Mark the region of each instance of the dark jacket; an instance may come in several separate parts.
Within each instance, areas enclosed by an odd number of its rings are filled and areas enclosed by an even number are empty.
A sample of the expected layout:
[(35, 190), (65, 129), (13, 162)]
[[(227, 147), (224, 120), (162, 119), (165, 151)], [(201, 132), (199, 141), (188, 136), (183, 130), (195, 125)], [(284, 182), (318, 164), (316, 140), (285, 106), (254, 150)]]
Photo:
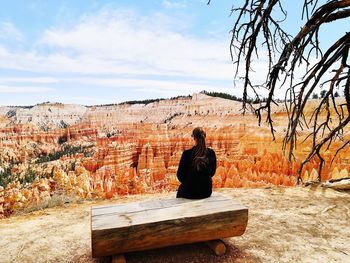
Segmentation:
[(182, 197), (191, 199), (195, 199), (206, 198), (210, 196), (212, 192), (212, 176), (214, 176), (216, 169), (216, 156), (215, 152), (211, 148), (207, 148), (208, 165), (206, 169), (202, 171), (198, 172), (191, 164), (194, 157), (193, 155), (194, 147), (190, 149), (184, 151), (181, 157), (179, 165), (177, 172), (177, 178), (181, 183), (177, 193), (177, 197)]

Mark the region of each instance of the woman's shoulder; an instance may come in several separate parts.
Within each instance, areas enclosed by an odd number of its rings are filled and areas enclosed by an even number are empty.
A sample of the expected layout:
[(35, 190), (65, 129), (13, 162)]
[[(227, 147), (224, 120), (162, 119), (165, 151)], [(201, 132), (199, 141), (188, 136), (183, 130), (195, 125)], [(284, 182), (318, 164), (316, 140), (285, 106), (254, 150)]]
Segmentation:
[(215, 151), (210, 147), (207, 147), (208, 154), (213, 155), (215, 155)]
[(207, 147), (208, 152), (215, 152), (211, 147)]
[(194, 147), (191, 148), (183, 151), (184, 156), (185, 155), (190, 155), (192, 152)]

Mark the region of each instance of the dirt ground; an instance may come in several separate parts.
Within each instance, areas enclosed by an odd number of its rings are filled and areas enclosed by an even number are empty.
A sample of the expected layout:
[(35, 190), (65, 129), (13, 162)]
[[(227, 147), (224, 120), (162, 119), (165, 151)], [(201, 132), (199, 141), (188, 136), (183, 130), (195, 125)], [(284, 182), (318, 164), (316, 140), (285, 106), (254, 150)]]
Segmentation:
[[(210, 262), (319, 262), (350, 262), (350, 193), (341, 192), (317, 187), (303, 187), (285, 188), (277, 187), (264, 189), (218, 189), (217, 192), (233, 197), (241, 203), (249, 207), (249, 219), (247, 229), (243, 236), (225, 239), (228, 248), (226, 254), (220, 257), (215, 256), (210, 249), (201, 243), (126, 254), (127, 263), (139, 263), (181, 262), (185, 263)], [(81, 204), (69, 204), (64, 207), (52, 208), (15, 216), (0, 221), (0, 262), (99, 262), (91, 257), (90, 230), (90, 209), (92, 205), (140, 200), (169, 195), (168, 193), (152, 195), (134, 196), (105, 201), (87, 201)]]

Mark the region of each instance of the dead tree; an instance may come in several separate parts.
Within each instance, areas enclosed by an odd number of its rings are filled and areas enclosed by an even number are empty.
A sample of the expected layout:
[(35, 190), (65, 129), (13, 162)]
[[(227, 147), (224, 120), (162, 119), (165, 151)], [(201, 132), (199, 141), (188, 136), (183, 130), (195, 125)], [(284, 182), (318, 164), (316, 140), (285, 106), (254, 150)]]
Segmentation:
[[(244, 0), (239, 8), (232, 8), (231, 12), (235, 17), (230, 47), (232, 59), (236, 66), (236, 78), (242, 67), (244, 72), (243, 97), (243, 110), (253, 110), (261, 124), (263, 117), (270, 128), (274, 140), (275, 132), (273, 121), (272, 107), (276, 104), (276, 90), (286, 84), (285, 106), (289, 120), (283, 142), (283, 151), (288, 154), (289, 161), (295, 160), (294, 153), (301, 131), (310, 131), (306, 139), (312, 139), (312, 147), (306, 158), (302, 161), (298, 173), (298, 182), (300, 182), (303, 166), (314, 158), (319, 160), (319, 181), (325, 160), (322, 154), (335, 140), (339, 140), (343, 143), (336, 151), (333, 157), (332, 162), (339, 152), (350, 144), (349, 138), (344, 137), (344, 128), (350, 123), (350, 68), (349, 58), (350, 32), (344, 32), (343, 36), (338, 39), (334, 39), (333, 44), (324, 50), (320, 49), (319, 34), (326, 24), (345, 19), (349, 20), (347, 31), (350, 29), (350, 0), (304, 0), (301, 16), (306, 22), (299, 32), (294, 36), (285, 31), (276, 17), (282, 15), (283, 19), (287, 19), (287, 13), (281, 0)], [(253, 59), (259, 58), (263, 46), (268, 55), (268, 69), (265, 83), (253, 83), (251, 75)], [(310, 117), (305, 115), (305, 107), (315, 90), (320, 84), (326, 91), (325, 96), (321, 99)], [(261, 96), (257, 90), (261, 88), (267, 89), (268, 94), (267, 101), (256, 106), (250, 103), (249, 93), (260, 99)], [(306, 71), (301, 81), (296, 83), (294, 78), (297, 68), (305, 64)], [(335, 99), (336, 89), (344, 89), (345, 102), (339, 103)], [(315, 57), (316, 61), (313, 65), (309, 62), (311, 57)]]

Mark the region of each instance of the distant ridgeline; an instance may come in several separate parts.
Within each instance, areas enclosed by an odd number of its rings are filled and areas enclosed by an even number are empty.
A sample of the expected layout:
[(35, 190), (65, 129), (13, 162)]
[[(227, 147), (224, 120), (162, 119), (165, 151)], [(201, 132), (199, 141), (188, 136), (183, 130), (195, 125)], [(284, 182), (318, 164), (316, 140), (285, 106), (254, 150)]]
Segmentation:
[(105, 104), (89, 106), (86, 107), (107, 106), (125, 105), (141, 104), (145, 104), (146, 105), (151, 103), (158, 102), (163, 100), (167, 100), (184, 99), (191, 99), (192, 97), (192, 95), (186, 95), (188, 96), (181, 95), (179, 96), (168, 98), (158, 98), (154, 99), (138, 100), (127, 101), (119, 103)]
[(54, 105), (52, 106), (59, 105), (64, 105), (63, 103), (59, 102), (52, 102), (48, 101), (46, 102), (38, 103), (34, 105), (10, 105), (6, 107), (13, 108), (30, 109), (31, 109), (35, 106), (48, 105)]
[[(235, 96), (227, 93), (217, 92), (209, 92), (204, 90), (199, 93), (214, 97), (218, 97), (231, 100), (236, 101), (242, 102), (243, 100), (242, 98), (238, 98)], [(262, 100), (258, 98), (254, 99), (248, 99), (247, 102), (250, 103), (258, 103), (266, 101), (266, 98), (263, 98)]]
[(237, 98), (236, 96), (225, 93), (219, 92), (209, 92), (204, 90), (199, 93), (214, 97), (218, 97), (222, 98), (236, 101), (240, 101), (241, 103), (242, 99), (241, 98)]

